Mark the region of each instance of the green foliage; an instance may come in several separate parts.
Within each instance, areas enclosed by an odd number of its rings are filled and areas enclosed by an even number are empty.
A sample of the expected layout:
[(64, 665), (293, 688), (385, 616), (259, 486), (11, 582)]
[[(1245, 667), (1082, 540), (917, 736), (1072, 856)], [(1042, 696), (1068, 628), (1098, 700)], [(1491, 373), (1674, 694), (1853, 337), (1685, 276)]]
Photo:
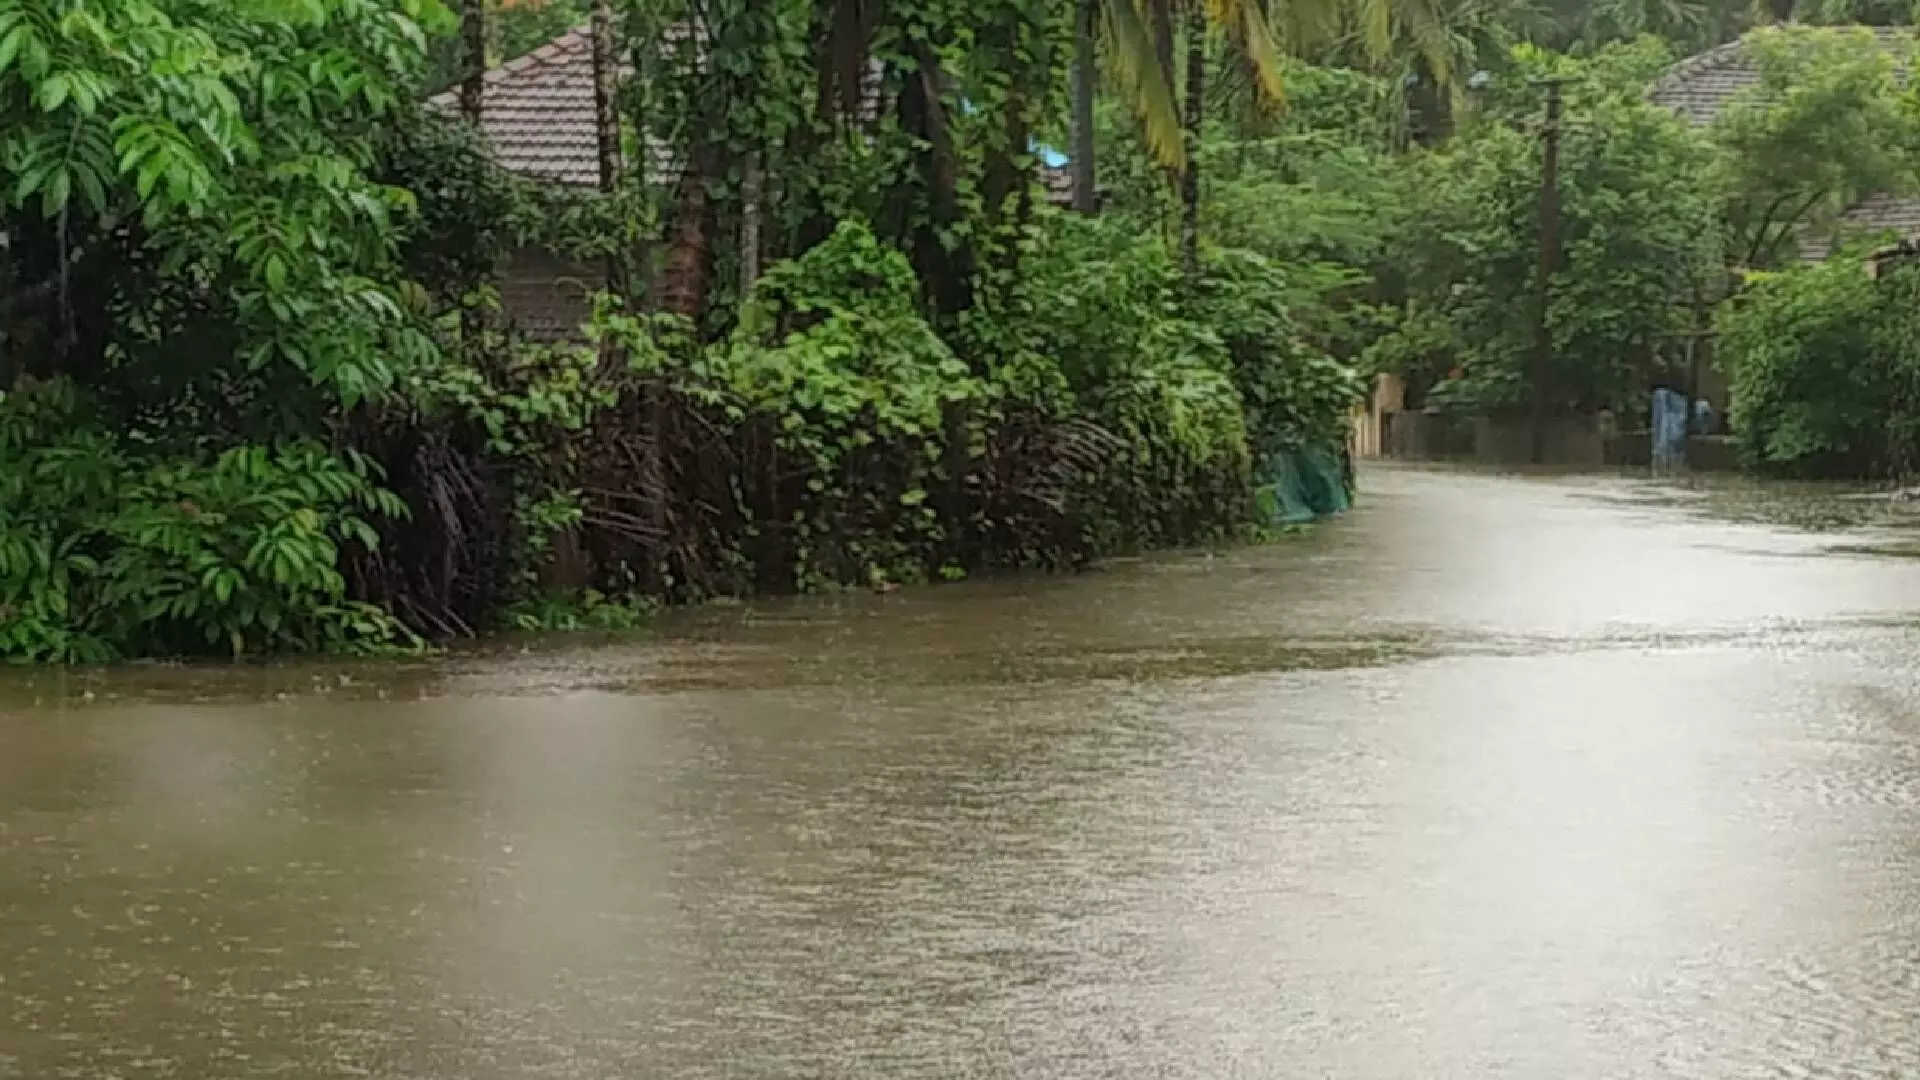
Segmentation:
[[(1660, 368), (1659, 353), (1710, 296), (1719, 266), (1715, 209), (1707, 183), (1710, 161), (1706, 148), (1680, 120), (1626, 92), (1635, 81), (1593, 77), (1569, 85), (1560, 160), (1560, 256), (1552, 280), (1548, 319), (1554, 365), (1546, 372), (1549, 410), (1623, 408)], [(1436, 387), (1437, 400), (1477, 411), (1525, 405), (1535, 390), (1529, 371), (1536, 314), (1541, 156), (1539, 140), (1498, 122), (1473, 125), (1451, 144), (1413, 162), (1404, 179), (1411, 212), (1402, 263), (1418, 318), (1444, 320), (1451, 332), (1435, 335), (1430, 324), (1404, 331), (1400, 342), (1375, 355), (1416, 362), (1405, 373), (1444, 367), (1451, 377)], [(1435, 357), (1436, 346), (1453, 350), (1451, 357)], [(1589, 69), (1561, 66), (1577, 76)]]
[(585, 430), (597, 410), (613, 402), (612, 390), (594, 378), (598, 361), (592, 350), (578, 346), (521, 345), (505, 351), (504, 360), (495, 371), (483, 371), (471, 364), (454, 361), (413, 373), (405, 399), (422, 411), (449, 410), (477, 424), (485, 432), (487, 450), (504, 458), (525, 459), (552, 449), (556, 439)]
[(1746, 37), (1744, 47), (1756, 57), (1762, 79), (1716, 120), (1712, 136), (1719, 150), (1716, 177), (1728, 233), (1728, 258), (1738, 266), (1775, 267), (1795, 257), (1800, 229), (1832, 231), (1841, 212), (1869, 195), (1912, 191), (1920, 152), (1920, 115), (1904, 100), (1895, 75), (1896, 66), (1911, 66), (1911, 49), (1894, 54), (1867, 30), (1791, 28), (1758, 31)]
[[(1920, 423), (1912, 270), (1901, 270), (1875, 284), (1864, 273), (1850, 241), (1882, 239), (1849, 231), (1842, 212), (1870, 196), (1911, 194), (1920, 164), (1920, 122), (1896, 72), (1912, 65), (1912, 49), (1891, 46), (1863, 30), (1788, 28), (1752, 33), (1743, 46), (1758, 59), (1762, 80), (1717, 120), (1712, 133), (1729, 263), (1789, 269), (1762, 277), (1720, 311), (1721, 361), (1730, 373), (1733, 395), (1731, 418), (1747, 461), (1758, 468), (1804, 474), (1905, 473), (1915, 465), (1915, 429)], [(1795, 265), (1804, 242), (1834, 239), (1836, 253), (1819, 266)]]
[[(643, 400), (651, 380), (663, 380), (674, 408), (696, 410), (743, 468), (727, 483), (728, 519), (751, 523), (740, 537), (719, 537), (720, 559), (741, 559), (745, 577), (806, 589), (959, 579), (977, 564), (1051, 565), (1094, 553), (1225, 536), (1247, 513), (1248, 439), (1231, 354), (1221, 339), (1177, 310), (1179, 276), (1160, 245), (1135, 243), (1076, 219), (1049, 215), (1026, 272), (1009, 292), (943, 337), (926, 319), (911, 263), (852, 222), (797, 259), (771, 266), (757, 284), (727, 338), (701, 348), (677, 325), (603, 309), (596, 330), (644, 380), (625, 393)], [(1254, 280), (1241, 296), (1221, 296), (1220, 306), (1265, 304), (1240, 329), (1250, 361), (1286, 322)]]
[[(1213, 328), (1183, 315), (1179, 272), (1162, 244), (1130, 237), (1123, 225), (1092, 225), (1071, 218), (1054, 221), (1055, 233), (1031, 266), (1032, 320), (1020, 329), (1040, 355), (1053, 359), (1084, 414), (1122, 443), (1080, 498), (1102, 549), (1126, 549), (1202, 539), (1241, 523), (1248, 508), (1249, 445), (1246, 418), (1234, 379), (1236, 358)], [(1252, 365), (1264, 330), (1250, 315), (1242, 328)], [(1232, 307), (1232, 298), (1221, 297), (1219, 307)]]
[[(497, 66), (523, 56), (587, 20), (591, 6), (587, 0), (484, 0), (488, 32), (488, 66)], [(457, 83), (465, 74), (462, 42), (458, 36), (450, 34), (435, 39), (430, 50), (430, 65), (422, 85), (432, 91), (441, 91)]]
[[(769, 269), (748, 299), (731, 339), (708, 351), (694, 370), (704, 391), (723, 401), (729, 414), (769, 424), (786, 459), (806, 470), (813, 504), (795, 521), (797, 577), (807, 583), (844, 580), (849, 559), (868, 577), (921, 576), (914, 568), (942, 539), (942, 526), (928, 492), (944, 482), (945, 422), (949, 414), (983, 400), (988, 389), (952, 352), (920, 314), (916, 281), (906, 257), (881, 246), (865, 227), (844, 222), (832, 237), (800, 257)], [(864, 490), (858, 478), (863, 466), (878, 453), (893, 458), (890, 481), (882, 490)], [(872, 529), (855, 552), (828, 552), (822, 541), (859, 535), (856, 520)]]
[[(779, 472), (797, 492), (772, 527), (782, 530), (792, 583), (804, 588), (882, 580), (924, 579), (946, 535), (931, 494), (955, 479), (947, 472), (949, 420), (986, 399), (988, 386), (954, 355), (921, 314), (916, 279), (904, 255), (882, 246), (864, 226), (845, 222), (830, 238), (797, 259), (768, 268), (743, 307), (731, 336), (701, 348), (675, 322), (635, 318), (603, 304), (594, 332), (626, 356), (633, 372), (648, 379), (664, 379), (675, 397), (743, 438), (765, 435), (773, 447)], [(741, 513), (757, 519), (760, 508), (746, 504)], [(627, 393), (641, 396), (645, 384), (633, 384)], [(751, 499), (736, 485), (734, 499)]]
[(1543, 98), (1539, 80), (1554, 78), (1568, 80), (1563, 92), (1574, 110), (1595, 100), (1622, 103), (1639, 101), (1679, 58), (1669, 43), (1656, 37), (1640, 36), (1611, 42), (1588, 53), (1563, 53), (1528, 44), (1515, 45), (1505, 58), (1500, 72), (1477, 96), (1473, 118), (1514, 126), (1539, 121)]
[[(406, 332), (399, 295), (383, 272), (394, 258), (395, 220), (413, 207), (411, 194), (369, 180), (376, 129), (405, 109), (430, 27), (445, 25), (446, 13), (434, 0), (336, 0), (215, 5), (159, 0), (93, 5), (64, 0), (0, 0), (0, 183), (12, 253), (0, 270), (1, 320), (11, 340), (37, 346), (24, 371), (91, 375), (109, 364), (136, 383), (150, 366), (156, 384), (233, 397), (232, 378), (267, 384), (282, 376), (327, 389), (348, 406), (391, 389), (397, 363), (417, 355), (424, 343)], [(119, 319), (81, 323), (72, 308), (77, 295), (122, 307)], [(263, 424), (285, 426), (284, 397), (265, 393), (252, 410)], [(175, 283), (173, 288), (139, 288), (120, 271), (129, 266)]]
[(0, 0), (0, 381), (8, 429), (0, 512), (9, 553), (0, 656), (39, 659), (98, 659), (116, 655), (390, 648), (412, 640), (386, 612), (352, 598), (347, 564), (372, 553), (376, 528), (404, 510), (365, 459), (334, 451), (343, 413), (391, 396), (409, 369), (436, 356), (398, 266), (399, 243), (417, 200), (373, 176), (388, 128), (406, 120), (430, 33), (449, 24), (433, 0), (274, 0), (228, 5), (159, 0), (95, 4), (64, 0)]
[(1916, 465), (1920, 412), (1920, 270), (1904, 266), (1876, 283), (1854, 262), (1839, 260), (1761, 276), (1720, 314), (1721, 360), (1733, 380), (1735, 428), (1744, 454), (1755, 466), (1789, 473), (1859, 475), (1908, 472)]
[(640, 597), (609, 597), (592, 588), (572, 591), (548, 592), (509, 604), (501, 614), (501, 622), (507, 629), (522, 633), (577, 633), (587, 631), (629, 633), (646, 628), (656, 610), (652, 602)]
[(1311, 346), (1297, 334), (1286, 299), (1293, 295), (1286, 272), (1275, 262), (1243, 249), (1218, 250), (1209, 262), (1194, 316), (1220, 338), (1232, 360), (1234, 377), (1244, 404), (1248, 441), (1260, 461), (1281, 450), (1297, 450), (1309, 445), (1338, 446), (1345, 442), (1351, 408), (1361, 396), (1361, 384), (1355, 368)]
[(380, 651), (412, 643), (414, 638), (380, 608), (350, 600), (338, 565), (343, 547), (373, 552), (380, 543), (372, 522), (405, 515), (406, 507), (378, 485), (375, 467), (358, 455), (336, 456), (311, 443), (232, 449), (212, 458), (145, 454), (129, 449), (87, 414), (69, 383), (57, 381), (0, 397), (0, 613), (0, 658), (34, 661), (102, 661), (122, 656)]

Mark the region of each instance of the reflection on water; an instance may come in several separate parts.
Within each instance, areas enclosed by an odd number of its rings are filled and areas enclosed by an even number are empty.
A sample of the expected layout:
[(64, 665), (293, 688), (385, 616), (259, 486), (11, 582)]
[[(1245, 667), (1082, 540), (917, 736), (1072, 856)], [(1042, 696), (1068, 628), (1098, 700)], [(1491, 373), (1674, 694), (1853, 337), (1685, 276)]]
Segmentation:
[(17, 675), (0, 683), (0, 1077), (369, 1077), (439, 1080), (661, 1076), (1407, 1077), (1906, 1076), (1920, 1073), (1920, 621), (1920, 565), (1848, 554), (1865, 534), (1808, 535), (1659, 500), (1625, 482), (1380, 472), (1354, 516), (1276, 548), (1122, 563), (1095, 574), (680, 615), (651, 643), (475, 653), (421, 665)]

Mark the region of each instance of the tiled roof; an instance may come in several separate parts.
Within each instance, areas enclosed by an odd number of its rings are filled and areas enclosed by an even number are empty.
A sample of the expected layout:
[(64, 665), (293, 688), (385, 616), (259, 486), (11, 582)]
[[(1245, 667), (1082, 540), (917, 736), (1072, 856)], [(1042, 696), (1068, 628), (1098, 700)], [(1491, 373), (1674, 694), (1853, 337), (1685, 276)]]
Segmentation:
[(1055, 167), (1041, 163), (1039, 170), (1039, 179), (1046, 192), (1047, 202), (1062, 206), (1071, 205), (1073, 197), (1074, 178), (1070, 167)]
[[(1654, 103), (1672, 108), (1696, 126), (1711, 123), (1740, 93), (1760, 83), (1760, 73), (1740, 40), (1723, 45), (1675, 64), (1655, 85), (1649, 96)], [(1822, 261), (1830, 255), (1838, 237), (1894, 231), (1904, 238), (1920, 237), (1920, 199), (1878, 194), (1848, 209), (1831, 230), (1804, 230), (1799, 239), (1800, 256), (1807, 261)], [(1869, 27), (1880, 46), (1896, 53), (1914, 43), (1914, 30), (1909, 27)]]
[[(548, 44), (486, 73), (480, 125), (498, 162), (516, 173), (571, 185), (598, 186), (599, 166), (591, 30), (582, 25), (556, 38)], [(650, 145), (649, 178), (664, 185), (678, 180), (678, 171), (665, 147)], [(880, 65), (871, 65), (858, 118), (864, 123), (876, 119), (880, 109)], [(1070, 202), (1071, 178), (1065, 169), (1042, 168), (1042, 179), (1051, 202)], [(430, 104), (450, 111), (458, 108), (459, 96), (457, 87), (433, 98)]]
[(1734, 41), (1681, 61), (1656, 83), (1649, 96), (1654, 103), (1674, 109), (1690, 122), (1697, 125), (1706, 125), (1740, 92), (1758, 83), (1759, 72), (1747, 63), (1742, 42)]
[(1807, 231), (1801, 236), (1799, 246), (1801, 257), (1807, 261), (1821, 261), (1829, 257), (1837, 241), (1889, 232), (1904, 240), (1920, 239), (1920, 199), (1899, 196), (1877, 195), (1869, 198), (1849, 209), (1841, 217), (1833, 230), (1820, 232)]
[[(566, 33), (535, 50), (486, 73), (480, 125), (499, 163), (510, 171), (572, 185), (597, 186), (600, 178), (591, 33), (584, 25)], [(432, 99), (434, 106), (458, 108), (458, 88)]]
[[(1760, 83), (1760, 73), (1747, 53), (1744, 39), (1728, 43), (1681, 61), (1668, 71), (1654, 86), (1649, 96), (1654, 103), (1673, 108), (1694, 124), (1708, 124), (1741, 92)], [(1914, 42), (1914, 30), (1909, 27), (1853, 27), (1847, 29), (1870, 29), (1881, 45), (1891, 51)]]

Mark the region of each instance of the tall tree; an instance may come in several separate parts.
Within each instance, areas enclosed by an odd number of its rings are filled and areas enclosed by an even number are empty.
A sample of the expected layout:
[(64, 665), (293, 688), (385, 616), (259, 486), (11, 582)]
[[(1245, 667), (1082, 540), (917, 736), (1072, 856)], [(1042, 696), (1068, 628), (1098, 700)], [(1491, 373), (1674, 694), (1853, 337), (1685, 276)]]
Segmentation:
[(1185, 29), (1187, 40), (1185, 98), (1183, 104), (1183, 144), (1185, 163), (1181, 176), (1182, 213), (1180, 235), (1180, 250), (1182, 267), (1190, 296), (1197, 290), (1200, 274), (1199, 244), (1200, 192), (1200, 153), (1205, 110), (1205, 79), (1207, 63), (1207, 28), (1206, 13), (1197, 0), (1188, 0), (1185, 15)]
[[(1143, 140), (1158, 162), (1174, 174), (1182, 202), (1181, 255), (1189, 276), (1197, 273), (1201, 175), (1195, 158), (1201, 145), (1210, 46), (1217, 43), (1249, 74), (1257, 106), (1273, 108), (1285, 99), (1280, 60), (1282, 44), (1301, 50), (1337, 36), (1343, 26), (1354, 28), (1366, 55), (1382, 61), (1402, 51), (1418, 56), (1441, 85), (1453, 85), (1455, 47), (1442, 18), (1444, 0), (1308, 0), (1283, 6), (1270, 0), (1091, 0), (1098, 8), (1099, 42), (1106, 50), (1106, 63), (1140, 123)], [(1076, 147), (1077, 182), (1091, 188), (1094, 168), (1090, 148)], [(1076, 117), (1091, 111), (1092, 78), (1075, 79)], [(1175, 59), (1175, 44), (1185, 35), (1184, 95), (1176, 97), (1171, 88), (1181, 81)]]
[[(1185, 0), (1181, 7), (1186, 41), (1185, 95), (1182, 108), (1180, 193), (1182, 202), (1181, 259), (1190, 289), (1197, 284), (1200, 270), (1198, 244), (1201, 182), (1199, 157), (1205, 116), (1205, 95), (1210, 27), (1222, 30), (1222, 39), (1253, 73), (1256, 99), (1265, 106), (1277, 106), (1283, 99), (1279, 49), (1260, 0)], [(1160, 27), (1171, 24), (1170, 0), (1152, 0), (1157, 36), (1161, 36)]]
[(1792, 260), (1802, 234), (1833, 235), (1843, 211), (1875, 195), (1905, 195), (1920, 187), (1920, 124), (1903, 100), (1895, 57), (1865, 30), (1782, 28), (1749, 33), (1743, 47), (1758, 61), (1760, 83), (1716, 118), (1711, 135), (1721, 152), (1718, 177), (1731, 260), (1747, 267), (1768, 267)]
[(614, 18), (609, 0), (596, 0), (592, 11), (591, 42), (595, 105), (595, 122), (600, 184), (603, 191), (611, 192), (618, 187), (622, 170), (620, 125), (615, 101), (618, 77), (618, 67), (614, 44)]
[(1180, 118), (1173, 92), (1173, 36), (1167, 0), (1075, 0), (1075, 48), (1071, 110), (1075, 209), (1088, 214), (1097, 209), (1097, 171), (1093, 121), (1102, 55), (1140, 122), (1144, 139), (1162, 166), (1177, 169), (1184, 160)]
[(1074, 209), (1083, 214), (1094, 214), (1097, 208), (1094, 125), (1095, 84), (1097, 77), (1097, 49), (1096, 36), (1100, 0), (1075, 0), (1075, 42), (1071, 111), (1071, 135)]
[(471, 123), (479, 124), (482, 115), (487, 57), (488, 24), (486, 5), (488, 0), (462, 0), (461, 13), (462, 66), (463, 74), (459, 99), (462, 113)]

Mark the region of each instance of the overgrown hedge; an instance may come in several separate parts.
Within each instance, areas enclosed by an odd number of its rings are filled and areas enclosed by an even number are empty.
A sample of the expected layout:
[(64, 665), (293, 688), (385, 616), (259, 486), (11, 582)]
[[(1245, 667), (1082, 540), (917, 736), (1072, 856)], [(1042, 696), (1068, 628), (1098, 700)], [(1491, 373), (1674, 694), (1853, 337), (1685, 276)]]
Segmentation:
[(1350, 370), (1302, 347), (1278, 301), (1279, 271), (1251, 255), (1220, 255), (1193, 320), (1164, 247), (1072, 219), (1050, 218), (1027, 281), (944, 336), (927, 321), (907, 259), (852, 221), (798, 259), (768, 269), (727, 337), (704, 346), (672, 318), (628, 316), (609, 300), (592, 326), (599, 345), (541, 350), (499, 342), (496, 359), (471, 364), (452, 348), (404, 371), (400, 392), (358, 411), (333, 446), (302, 440), (168, 452), (162, 429), (126, 428), (99, 397), (63, 379), (0, 395), (1, 656), (79, 662), (128, 656), (384, 650), (527, 616), (556, 585), (598, 596), (671, 599), (953, 578), (990, 568), (1072, 566), (1102, 554), (1223, 538), (1248, 523), (1252, 451), (1338, 437), (1355, 384)]
[[(1298, 340), (1284, 269), (1249, 252), (1216, 251), (1200, 281), (1186, 282), (1139, 219), (1089, 223), (1045, 209), (1030, 150), (1064, 83), (1068, 24), (1045, 7), (932, 3), (880, 7), (855, 41), (827, 8), (730, 0), (708, 9), (710, 63), (676, 46), (660, 4), (622, 2), (621, 47), (652, 58), (618, 96), (625, 121), (670, 146), (690, 175), (671, 193), (634, 169), (615, 193), (567, 192), (510, 177), (492, 164), (475, 129), (420, 106), (431, 40), (454, 29), (444, 6), (417, 0), (247, 7), (146, 0), (96, 5), (0, 0), (0, 660), (42, 662), (317, 651), (382, 652), (491, 628), (619, 624), (655, 601), (951, 578), (993, 568), (1073, 566), (1103, 553), (1216, 539), (1247, 525), (1253, 453), (1342, 434), (1352, 374)], [(490, 276), (508, 253), (531, 245), (618, 270), (627, 295), (603, 300), (587, 347), (531, 347), (502, 325)], [(868, 70), (846, 47), (878, 63), (887, 113), (869, 123), (833, 106), (842, 72)], [(750, 162), (766, 183), (755, 202), (741, 184)], [(758, 215), (759, 251), (746, 243), (749, 201)]]
[(1731, 422), (1747, 464), (1766, 471), (1806, 476), (1878, 476), (1910, 473), (1920, 461), (1920, 289), (1920, 268), (1901, 267), (1874, 281), (1857, 259), (1839, 258), (1758, 277), (1719, 313), (1719, 361), (1730, 375), (1732, 397)]

